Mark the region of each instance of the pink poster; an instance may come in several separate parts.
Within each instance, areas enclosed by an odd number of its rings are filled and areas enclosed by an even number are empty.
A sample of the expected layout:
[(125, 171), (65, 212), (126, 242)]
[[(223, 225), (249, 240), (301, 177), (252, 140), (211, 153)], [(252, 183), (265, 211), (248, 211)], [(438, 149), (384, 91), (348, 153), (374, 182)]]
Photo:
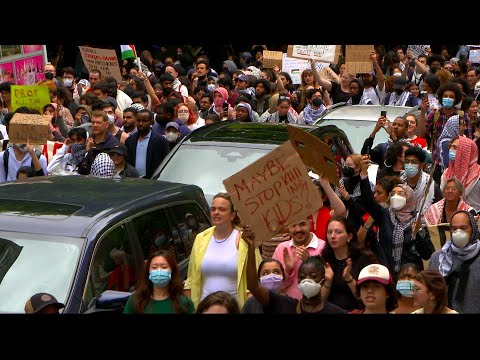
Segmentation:
[(44, 72), (44, 66), (43, 55), (40, 55), (16, 61), (14, 62), (17, 85), (35, 85), (37, 82), (45, 79)]
[(25, 54), (33, 52), (40, 51), (42, 50), (42, 45), (23, 45), (23, 53)]
[(14, 78), (13, 66), (13, 62), (9, 62), (9, 63), (0, 64), (0, 83), (7, 82), (15, 83)]

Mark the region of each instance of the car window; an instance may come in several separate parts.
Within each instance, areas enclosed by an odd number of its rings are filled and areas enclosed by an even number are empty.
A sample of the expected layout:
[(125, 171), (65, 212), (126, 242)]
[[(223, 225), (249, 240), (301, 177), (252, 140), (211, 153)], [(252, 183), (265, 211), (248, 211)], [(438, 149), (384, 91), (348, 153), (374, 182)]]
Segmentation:
[(24, 313), (24, 307), (27, 300), (33, 295), (40, 292), (44, 292), (54, 295), (58, 301), (65, 304), (69, 299), (70, 293), (77, 269), (84, 244), (84, 239), (49, 235), (33, 234), (14, 232), (0, 232), (0, 313)]
[(88, 308), (91, 306), (90, 302), (101, 294), (104, 290), (129, 291), (133, 291), (138, 277), (136, 273), (134, 258), (126, 230), (123, 224), (114, 228), (105, 234), (99, 241), (94, 253), (91, 264), (87, 286), (83, 300), (83, 306)]
[(173, 215), (174, 221), (176, 228), (180, 230), (179, 234), (184, 244), (186, 255), (189, 256), (195, 239), (197, 234), (207, 229), (210, 225), (205, 215), (201, 210), (198, 205), (192, 203), (188, 203), (170, 207)]
[(154, 211), (146, 213), (135, 218), (131, 221), (133, 225), (141, 246), (144, 260), (146, 260), (152, 252), (159, 250), (167, 250), (177, 259), (177, 251), (180, 255), (185, 254), (184, 246), (178, 236), (178, 229), (176, 234), (172, 234), (173, 230), (168, 220), (167, 215), (164, 209), (159, 209)]

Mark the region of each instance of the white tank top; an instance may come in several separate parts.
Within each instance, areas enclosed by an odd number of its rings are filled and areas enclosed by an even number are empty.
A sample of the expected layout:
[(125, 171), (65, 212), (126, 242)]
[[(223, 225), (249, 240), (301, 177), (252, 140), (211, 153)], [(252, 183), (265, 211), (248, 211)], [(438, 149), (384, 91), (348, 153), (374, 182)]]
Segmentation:
[(219, 241), (212, 235), (203, 260), (201, 267), (203, 282), (201, 300), (211, 293), (218, 291), (224, 291), (229, 293), (237, 299), (237, 272), (238, 252), (235, 242), (239, 230), (233, 229), (232, 233), (224, 240)]

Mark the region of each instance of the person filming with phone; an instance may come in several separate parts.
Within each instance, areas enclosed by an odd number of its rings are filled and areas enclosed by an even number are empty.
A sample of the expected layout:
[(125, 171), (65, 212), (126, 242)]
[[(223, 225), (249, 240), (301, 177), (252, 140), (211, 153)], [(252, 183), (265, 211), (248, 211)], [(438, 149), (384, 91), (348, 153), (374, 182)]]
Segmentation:
[[(370, 160), (373, 162), (378, 164), (380, 170), (386, 166), (384, 162), (385, 155), (388, 148), (392, 143), (399, 141), (408, 141), (407, 132), (409, 123), (407, 119), (403, 117), (396, 117), (392, 123), (387, 117), (386, 111), (382, 111), (380, 116), (371, 134), (365, 141), (360, 154), (366, 154), (370, 155)], [(375, 137), (375, 135), (383, 128), (390, 136), (387, 142), (381, 143), (374, 147), (373, 144)]]

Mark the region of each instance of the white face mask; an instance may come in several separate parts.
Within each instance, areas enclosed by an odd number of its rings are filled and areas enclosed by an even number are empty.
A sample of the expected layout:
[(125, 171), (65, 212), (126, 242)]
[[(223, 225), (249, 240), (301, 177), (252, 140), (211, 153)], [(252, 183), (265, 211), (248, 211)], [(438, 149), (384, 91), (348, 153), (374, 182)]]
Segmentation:
[(25, 154), (28, 153), (28, 149), (26, 144), (16, 144), (15, 146), (22, 152)]
[(383, 202), (379, 203), (379, 205), (386, 209), (390, 208), (389, 207), (388, 203), (386, 202)]
[(165, 135), (166, 139), (170, 142), (175, 142), (177, 139), (177, 134), (173, 132), (167, 132)]
[(72, 87), (73, 83), (73, 79), (68, 78), (64, 78), (66, 79), (63, 79), (63, 83), (66, 88), (68, 88)]
[(310, 279), (304, 279), (299, 283), (298, 287), (302, 294), (308, 298), (309, 299), (319, 294), (320, 291), (322, 286), (320, 283), (316, 283), (314, 280)]
[(459, 248), (464, 248), (468, 243), (470, 239), (470, 237), (468, 233), (460, 229), (458, 229), (453, 232), (452, 236), (452, 240), (453, 244)]
[(399, 195), (395, 195), (390, 198), (390, 207), (394, 210), (399, 210), (403, 208), (405, 206), (406, 202), (406, 198), (402, 196)]

